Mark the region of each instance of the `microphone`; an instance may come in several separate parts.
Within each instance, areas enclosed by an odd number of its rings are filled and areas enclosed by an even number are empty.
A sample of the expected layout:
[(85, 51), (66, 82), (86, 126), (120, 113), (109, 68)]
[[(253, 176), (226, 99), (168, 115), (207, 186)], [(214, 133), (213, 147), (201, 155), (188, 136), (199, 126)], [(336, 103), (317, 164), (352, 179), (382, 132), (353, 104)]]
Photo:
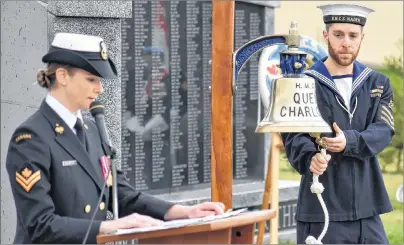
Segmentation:
[[(98, 101), (93, 101), (90, 106), (90, 111), (95, 120), (101, 139), (102, 145), (104, 149), (105, 154), (111, 158), (109, 159), (115, 159), (115, 155), (116, 151), (111, 147), (111, 145), (106, 128), (105, 123), (104, 117), (105, 109), (104, 105)], [(117, 186), (116, 173), (117, 175), (116, 164), (111, 160), (112, 177), (113, 181), (112, 187), (113, 203), (113, 209), (114, 219), (118, 219)]]
[(103, 104), (98, 101), (95, 101), (91, 103), (90, 108), (90, 112), (92, 116), (93, 116), (101, 138), (102, 146), (106, 155), (110, 156), (111, 159), (115, 159), (115, 151), (111, 146), (111, 145), (108, 134), (106, 130), (105, 122), (104, 118), (105, 108)]
[[(116, 151), (111, 145), (108, 134), (106, 129), (104, 115), (105, 111), (105, 107), (99, 101), (93, 101), (90, 106), (90, 114), (94, 117), (96, 126), (97, 126), (100, 136), (102, 145), (104, 152), (107, 156), (111, 160), (115, 159)], [(113, 210), (114, 220), (118, 219), (118, 202), (117, 193), (116, 164), (112, 160), (109, 168), (109, 171), (105, 180), (98, 202), (97, 207), (98, 207), (102, 199), (103, 194), (108, 180), (108, 174), (112, 172), (112, 192), (113, 206)], [(87, 240), (91, 226), (95, 217), (96, 213), (98, 209), (95, 209), (87, 231), (84, 239), (82, 244), (85, 244)]]
[[(106, 155), (110, 157), (110, 159), (115, 159), (115, 151), (111, 146), (111, 145), (106, 128), (105, 123), (104, 117), (105, 109), (104, 105), (98, 101), (93, 101), (90, 106), (90, 111), (95, 120), (99, 133), (101, 138), (102, 146)], [(116, 177), (117, 173), (116, 166), (113, 161), (111, 161), (112, 177), (113, 184), (112, 185), (113, 207), (113, 211), (114, 219), (118, 219), (118, 209), (117, 186), (117, 181)]]

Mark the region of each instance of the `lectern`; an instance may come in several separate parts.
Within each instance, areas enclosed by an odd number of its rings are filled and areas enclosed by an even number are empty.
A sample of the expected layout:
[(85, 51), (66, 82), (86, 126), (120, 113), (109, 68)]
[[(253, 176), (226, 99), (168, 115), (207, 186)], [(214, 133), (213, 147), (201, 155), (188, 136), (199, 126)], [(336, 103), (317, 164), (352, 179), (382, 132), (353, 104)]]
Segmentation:
[(123, 234), (119, 235), (115, 234), (101, 234), (97, 236), (97, 243), (100, 244), (137, 239), (139, 244), (254, 244), (255, 226), (256, 223), (272, 219), (275, 215), (275, 210), (262, 210), (260, 211), (255, 211), (245, 212), (238, 215), (205, 223), (186, 226), (178, 228), (159, 230), (147, 232), (128, 234)]

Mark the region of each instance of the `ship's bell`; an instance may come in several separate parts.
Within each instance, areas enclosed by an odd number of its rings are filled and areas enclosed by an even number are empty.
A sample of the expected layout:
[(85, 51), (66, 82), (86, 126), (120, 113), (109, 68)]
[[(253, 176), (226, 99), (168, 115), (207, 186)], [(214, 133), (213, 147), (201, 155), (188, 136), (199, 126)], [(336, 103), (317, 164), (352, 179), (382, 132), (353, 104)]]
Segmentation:
[(306, 132), (310, 133), (317, 132), (332, 132), (330, 127), (322, 118), (317, 105), (315, 85), (315, 80), (307, 75), (301, 74), (276, 79), (272, 82), (272, 86), (269, 106), (263, 119), (258, 125), (255, 131), (259, 133), (270, 132)]
[[(307, 53), (299, 49), (300, 37), (297, 27), (297, 23), (293, 21), (288, 35), (286, 35), (286, 44), (288, 48), (280, 53), (280, 62), (279, 66), (282, 72), (282, 76), (273, 80), (270, 85), (269, 98), (269, 103), (264, 119), (258, 125), (256, 129), (256, 133), (275, 132), (298, 132), (309, 133), (313, 136), (323, 132), (332, 132), (331, 128), (323, 119), (318, 108), (316, 96), (316, 84), (313, 78), (302, 73), (306, 67), (306, 59)], [(266, 81), (260, 80), (262, 87), (267, 87)]]

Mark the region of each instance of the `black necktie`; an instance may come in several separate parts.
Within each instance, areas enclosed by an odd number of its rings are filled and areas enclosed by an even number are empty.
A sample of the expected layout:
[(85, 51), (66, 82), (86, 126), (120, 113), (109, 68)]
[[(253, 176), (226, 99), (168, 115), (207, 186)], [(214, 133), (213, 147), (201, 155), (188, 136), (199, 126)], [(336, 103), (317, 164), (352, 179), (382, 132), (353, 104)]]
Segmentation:
[(85, 134), (82, 120), (79, 118), (78, 117), (76, 123), (74, 127), (76, 130), (76, 134), (79, 140), (83, 145), (86, 149), (85, 138)]

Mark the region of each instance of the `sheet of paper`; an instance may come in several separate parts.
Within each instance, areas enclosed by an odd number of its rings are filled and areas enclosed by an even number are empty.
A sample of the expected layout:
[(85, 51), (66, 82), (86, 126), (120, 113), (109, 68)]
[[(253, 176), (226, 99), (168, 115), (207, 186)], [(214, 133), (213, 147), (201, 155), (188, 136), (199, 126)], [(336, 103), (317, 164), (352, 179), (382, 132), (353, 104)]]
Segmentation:
[(203, 222), (203, 218), (196, 218), (192, 219), (184, 219), (168, 221), (165, 222), (161, 225), (149, 227), (141, 228), (120, 229), (113, 233), (115, 234), (130, 234), (144, 232), (145, 232), (168, 229), (173, 228), (177, 228), (198, 223)]
[(230, 217), (234, 216), (247, 211), (246, 207), (245, 209), (241, 209), (233, 211), (233, 210), (228, 211), (223, 214), (219, 215), (209, 216), (201, 218), (183, 219), (168, 221), (164, 222), (162, 225), (142, 228), (120, 229), (113, 233), (118, 235), (121, 234), (130, 234), (144, 232), (154, 231), (159, 230), (163, 230), (173, 228), (177, 228), (192, 225), (210, 222), (213, 221)]
[(203, 221), (206, 222), (222, 219), (234, 216), (247, 211), (249, 209), (245, 208), (244, 209), (234, 210), (236, 211), (231, 210), (226, 212), (223, 214), (219, 215), (209, 216), (205, 217)]

